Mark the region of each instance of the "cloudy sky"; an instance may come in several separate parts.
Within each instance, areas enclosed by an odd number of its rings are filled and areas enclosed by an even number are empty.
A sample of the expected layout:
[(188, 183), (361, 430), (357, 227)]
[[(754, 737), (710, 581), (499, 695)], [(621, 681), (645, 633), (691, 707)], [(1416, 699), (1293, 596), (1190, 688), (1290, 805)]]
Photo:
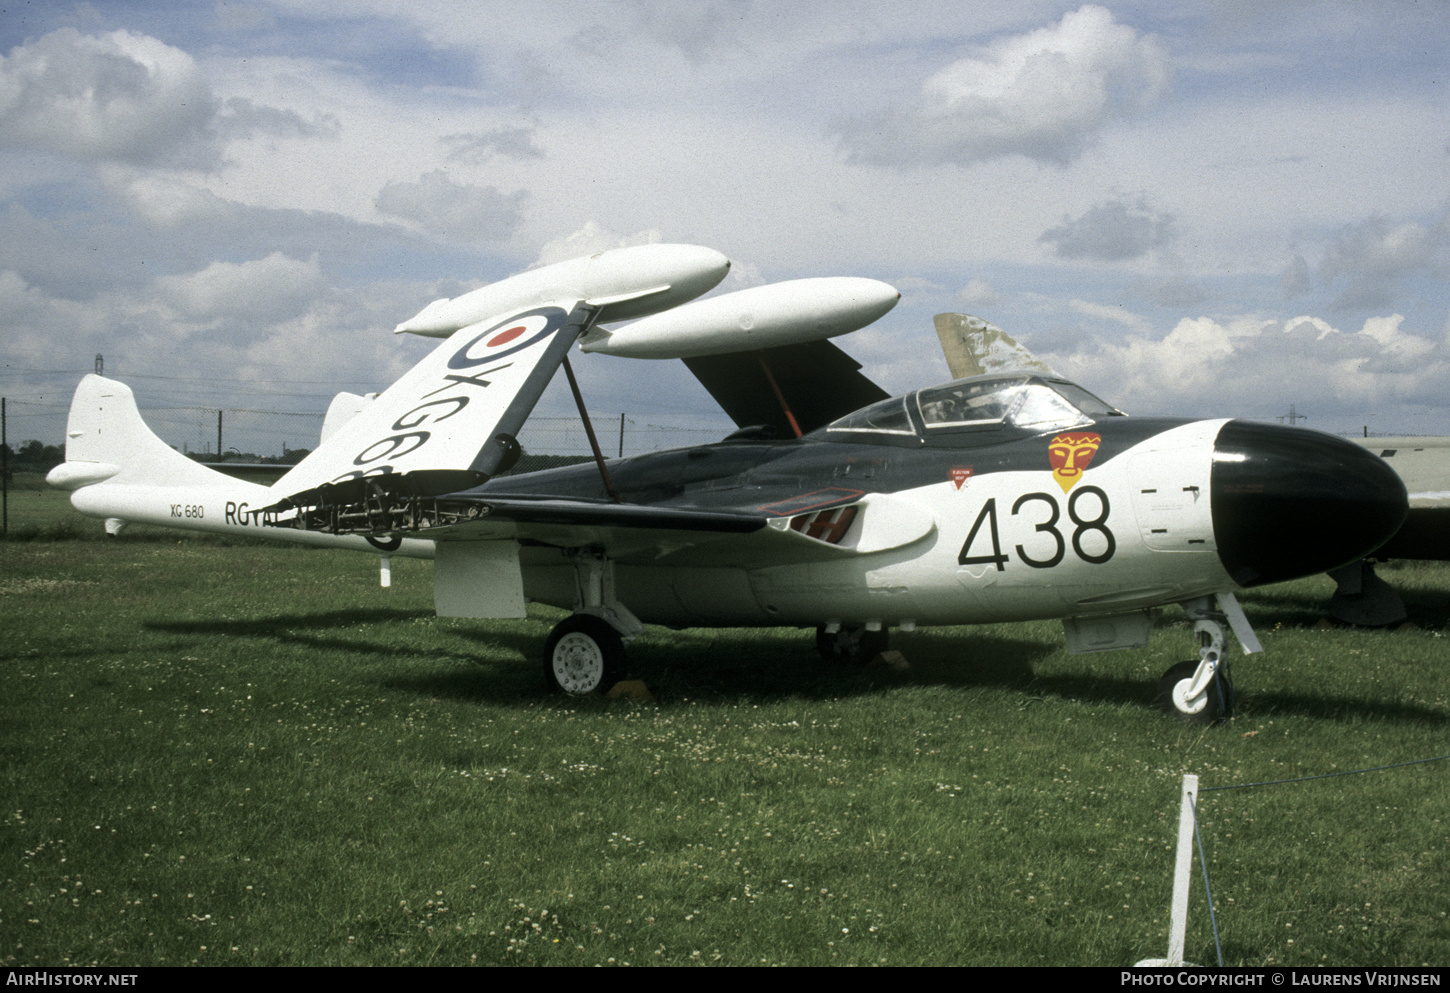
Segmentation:
[[(736, 261), (726, 289), (814, 275), (863, 275), (897, 285), (903, 302), (874, 327), (837, 341), (893, 393), (949, 378), (930, 324), (934, 312), (967, 311), (994, 321), (1064, 372), (1132, 413), (1280, 417), (1292, 406), (1323, 431), (1450, 434), (1450, 6), (1440, 0), (1069, 3), (875, 0), (541, 0), (537, 3), (322, 0), (67, 3), (7, 3), (0, 31), (0, 391), (12, 400), (10, 437), (60, 441), (67, 398), (96, 355), (147, 404), (320, 411), (334, 391), (381, 389), (431, 346), (390, 329), (428, 303), (545, 262), (651, 240), (709, 244)], [(719, 417), (682, 365), (581, 356), (576, 363), (593, 409), (696, 423)], [(563, 412), (568, 393), (552, 388), (540, 413)]]

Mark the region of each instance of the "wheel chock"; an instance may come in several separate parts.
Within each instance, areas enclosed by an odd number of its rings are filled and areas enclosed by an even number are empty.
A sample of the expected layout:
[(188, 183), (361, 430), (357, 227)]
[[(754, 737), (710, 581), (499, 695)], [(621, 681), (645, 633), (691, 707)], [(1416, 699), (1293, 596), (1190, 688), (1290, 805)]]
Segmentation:
[(910, 669), (909, 664), (900, 651), (894, 650), (890, 650), (876, 654), (869, 663), (870, 667), (886, 667), (898, 671), (905, 671)]
[(610, 700), (628, 699), (651, 703), (656, 702), (643, 680), (620, 680), (605, 694), (605, 698)]

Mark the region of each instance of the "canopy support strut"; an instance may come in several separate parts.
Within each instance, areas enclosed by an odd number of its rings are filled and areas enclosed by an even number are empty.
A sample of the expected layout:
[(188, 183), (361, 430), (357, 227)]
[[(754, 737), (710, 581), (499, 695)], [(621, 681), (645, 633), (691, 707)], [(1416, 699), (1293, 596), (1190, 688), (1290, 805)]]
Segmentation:
[(583, 399), (570, 363), (566, 354), (562, 364), (575, 401), (606, 491), (615, 503), (623, 503), (622, 498), (614, 486), (585, 406)]
[(761, 369), (792, 429), (796, 438), (801, 437), (803, 433), (793, 412), (790, 408), (774, 376), (767, 363), (763, 354), (758, 354), (757, 358)]

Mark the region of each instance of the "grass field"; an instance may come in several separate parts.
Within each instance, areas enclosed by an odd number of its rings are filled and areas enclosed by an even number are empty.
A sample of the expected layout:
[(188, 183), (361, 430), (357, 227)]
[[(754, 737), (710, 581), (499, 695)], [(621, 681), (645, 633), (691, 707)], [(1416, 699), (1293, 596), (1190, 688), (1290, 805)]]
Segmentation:
[[(0, 959), (9, 964), (867, 964), (1122, 965), (1165, 954), (1180, 776), (1196, 772), (1204, 788), (1348, 770), (1450, 753), (1450, 568), (1434, 565), (1381, 570), (1408, 598), (1418, 631), (1328, 630), (1315, 626), (1332, 584), (1320, 577), (1242, 598), (1267, 652), (1236, 662), (1240, 713), (1224, 726), (1197, 730), (1168, 720), (1151, 707), (1159, 674), (1193, 652), (1181, 613), (1169, 612), (1148, 651), (1067, 657), (1056, 622), (920, 631), (894, 638), (911, 669), (833, 671), (816, 662), (807, 631), (646, 631), (630, 655), (658, 704), (545, 697), (538, 655), (557, 612), (541, 609), (519, 622), (444, 621), (431, 616), (431, 565), (395, 559), (393, 589), (379, 590), (375, 559), (139, 531), (115, 540), (28, 540), (0, 543), (0, 770)], [(1203, 794), (1200, 817), (1226, 963), (1360, 965), (1450, 964), (1450, 761), (1373, 774)], [(1216, 961), (1201, 879), (1190, 906), (1189, 959)]]

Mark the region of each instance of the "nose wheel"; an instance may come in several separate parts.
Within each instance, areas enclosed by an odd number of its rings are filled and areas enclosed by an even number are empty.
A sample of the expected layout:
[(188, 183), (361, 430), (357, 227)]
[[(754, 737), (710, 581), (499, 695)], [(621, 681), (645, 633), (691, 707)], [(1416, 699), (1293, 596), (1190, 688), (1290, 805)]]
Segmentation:
[(1200, 689), (1197, 678), (1202, 662), (1185, 661), (1170, 667), (1160, 681), (1156, 700), (1160, 708), (1190, 724), (1207, 726), (1232, 715), (1232, 687), (1226, 665), (1215, 669)]
[[(1225, 646), (1227, 615), (1214, 610), (1208, 597), (1183, 605), (1194, 622), (1194, 633), (1199, 642), (1199, 660), (1181, 662), (1170, 668), (1159, 681), (1157, 705), (1166, 712), (1195, 725), (1209, 725), (1233, 715), (1233, 689)], [(1218, 600), (1222, 606), (1226, 599), (1234, 611), (1238, 605), (1226, 594)], [(1252, 639), (1246, 619), (1242, 626)], [(1258, 649), (1257, 639), (1253, 640), (1253, 648)]]

